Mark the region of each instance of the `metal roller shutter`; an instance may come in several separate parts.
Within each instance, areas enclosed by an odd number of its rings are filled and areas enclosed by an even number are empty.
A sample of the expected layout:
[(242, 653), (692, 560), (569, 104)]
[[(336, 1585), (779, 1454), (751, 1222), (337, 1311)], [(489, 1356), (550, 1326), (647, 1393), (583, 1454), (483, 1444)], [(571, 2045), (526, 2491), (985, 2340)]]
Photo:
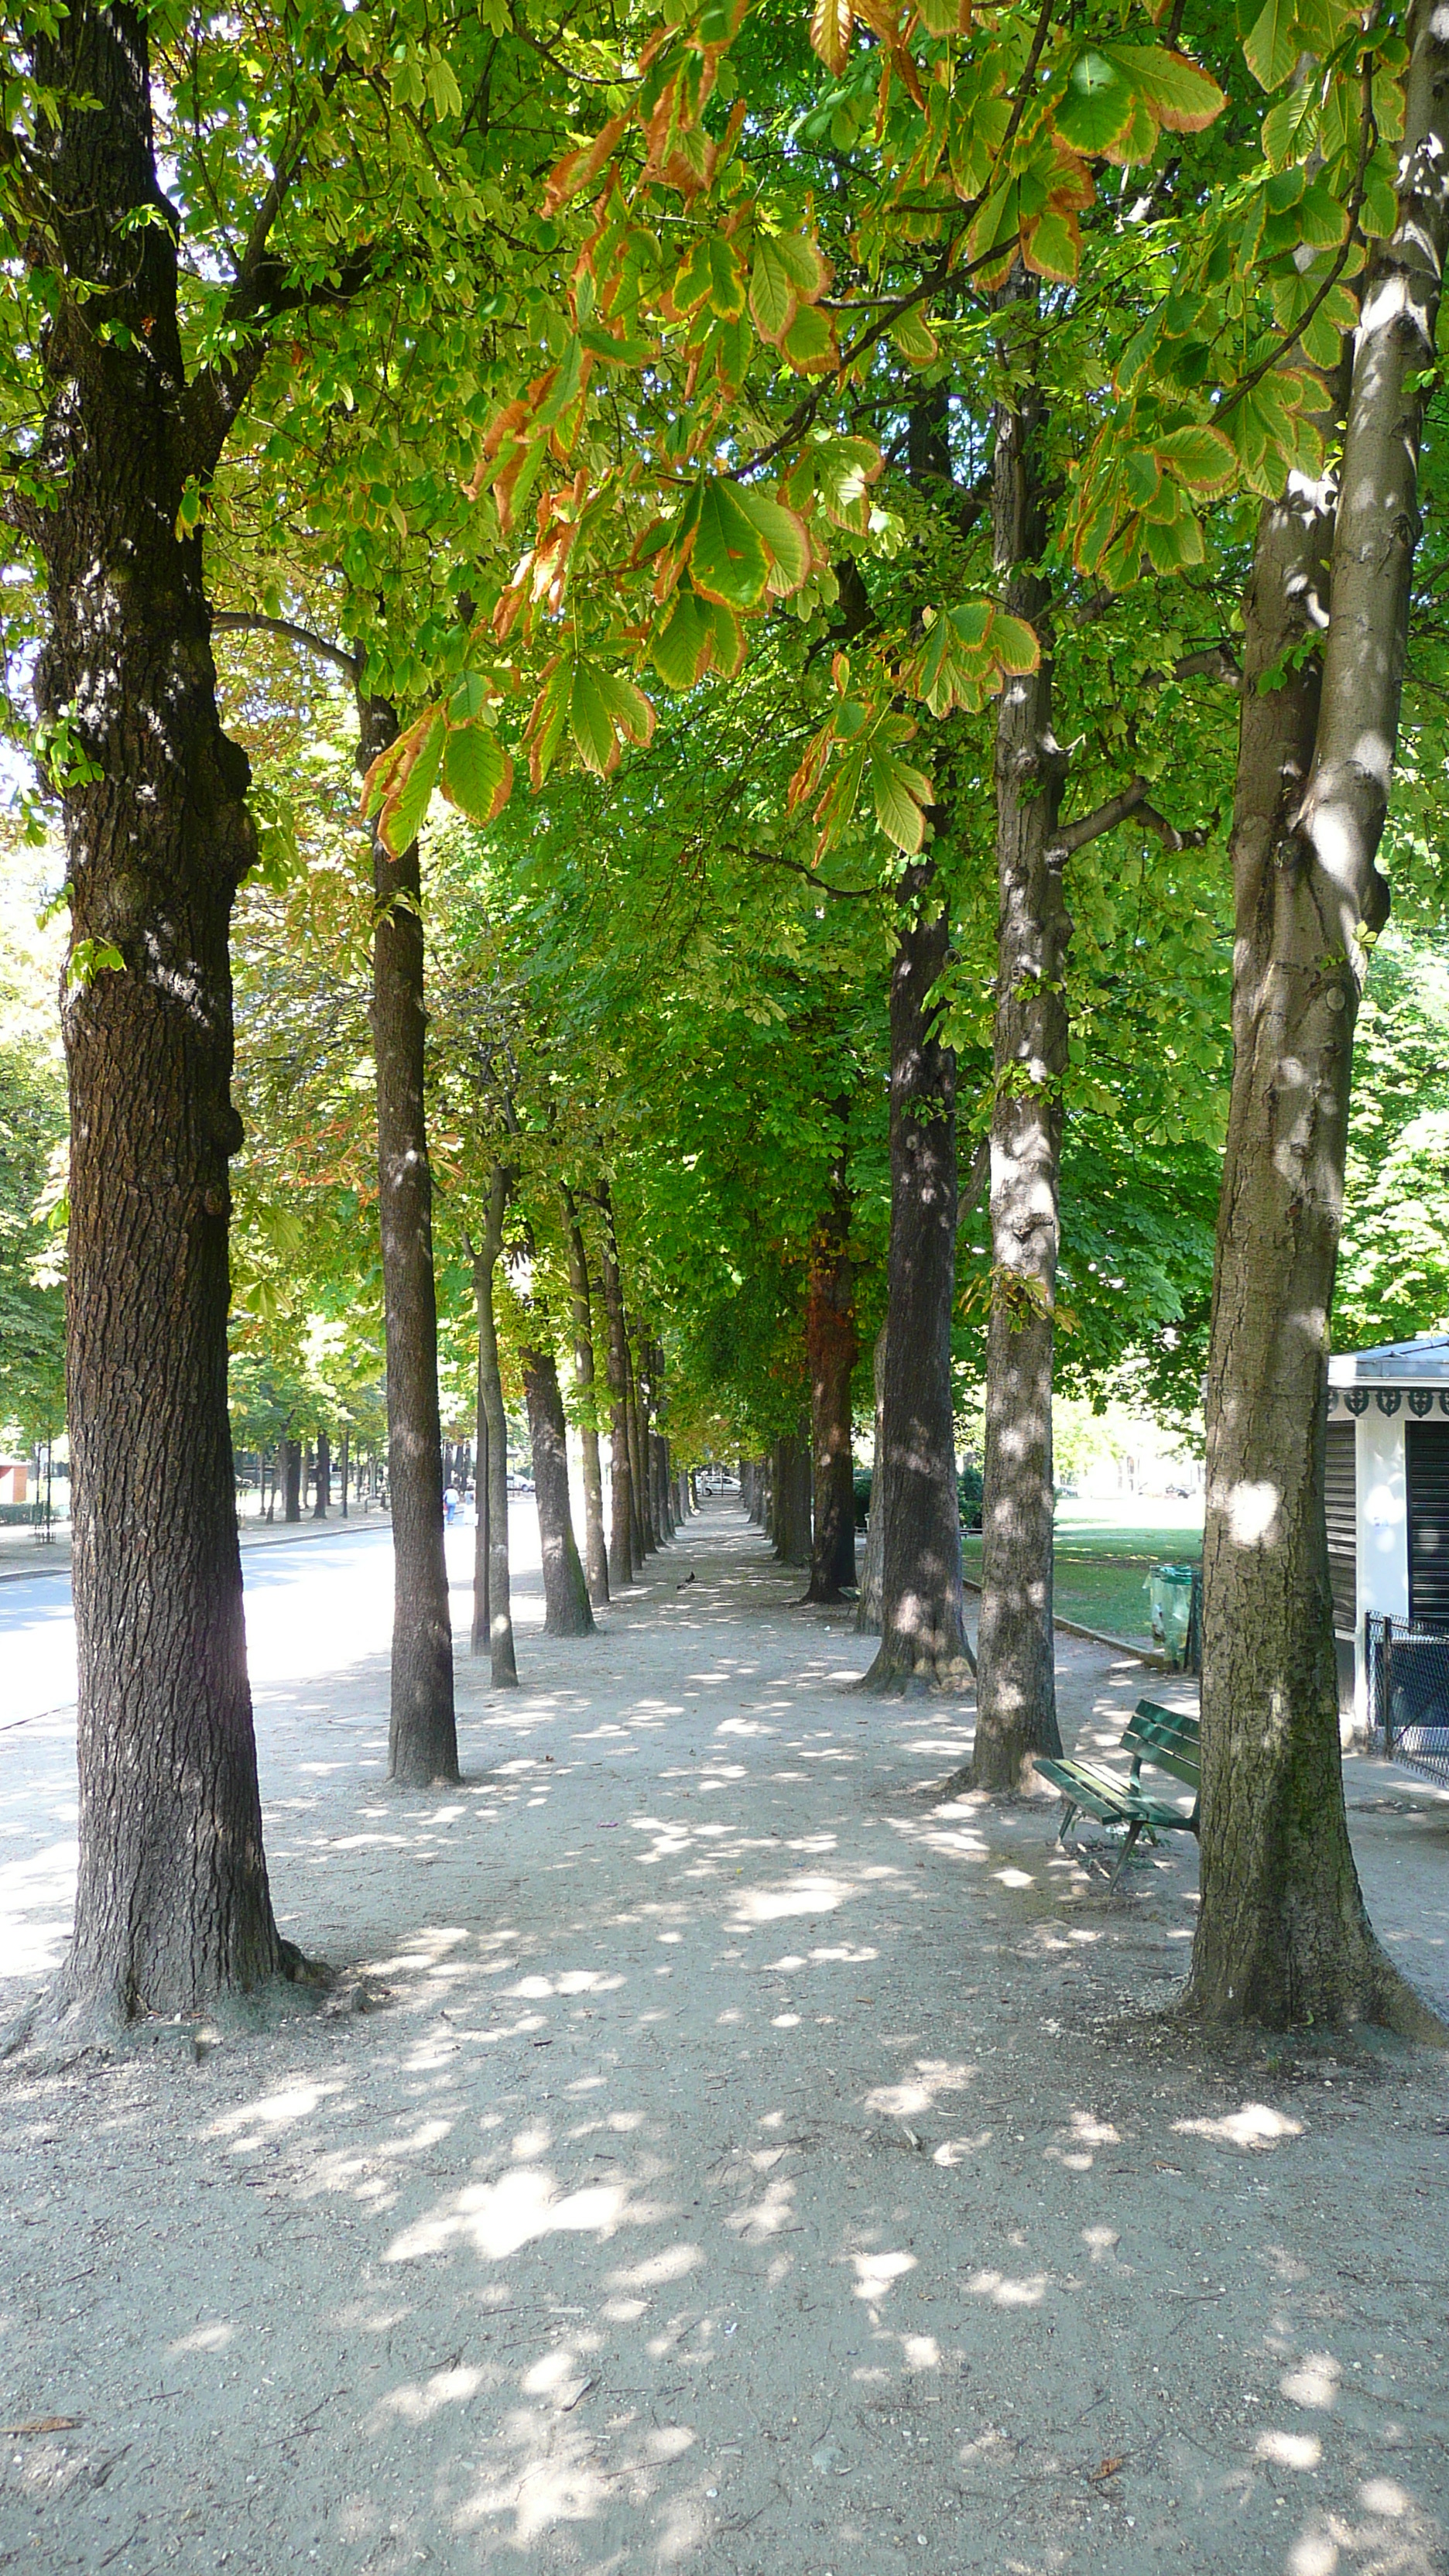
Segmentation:
[(1407, 1499), (1409, 1531), (1410, 1619), (1416, 1625), (1449, 1626), (1449, 1423), (1410, 1422), (1405, 1425)]
[(1352, 1422), (1328, 1424), (1325, 1473), (1325, 1501), (1330, 1575), (1336, 1633), (1352, 1637), (1356, 1622), (1356, 1426)]

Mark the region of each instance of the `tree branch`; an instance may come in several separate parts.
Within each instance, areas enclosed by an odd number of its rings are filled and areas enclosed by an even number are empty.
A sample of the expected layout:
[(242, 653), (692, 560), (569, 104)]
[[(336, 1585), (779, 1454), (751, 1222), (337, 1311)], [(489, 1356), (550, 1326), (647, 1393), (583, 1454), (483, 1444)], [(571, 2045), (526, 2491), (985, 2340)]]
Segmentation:
[(789, 856), (760, 849), (753, 849), (743, 854), (760, 862), (783, 868), (800, 875), (820, 893), (835, 899), (869, 899), (879, 890), (874, 886), (856, 889), (837, 887), (820, 878), (811, 867)]
[(341, 670), (355, 683), (359, 681), (364, 665), (364, 656), (352, 653), (306, 627), (286, 619), (273, 617), (257, 612), (215, 611), (212, 618), (213, 629), (224, 631), (255, 631), (269, 633), (310, 652)]
[(1173, 853), (1204, 845), (1217, 825), (1216, 812), (1207, 824), (1180, 833), (1148, 800), (1149, 782), (1139, 776), (1092, 812), (1058, 831), (1048, 857), (1057, 864), (1133, 816)]

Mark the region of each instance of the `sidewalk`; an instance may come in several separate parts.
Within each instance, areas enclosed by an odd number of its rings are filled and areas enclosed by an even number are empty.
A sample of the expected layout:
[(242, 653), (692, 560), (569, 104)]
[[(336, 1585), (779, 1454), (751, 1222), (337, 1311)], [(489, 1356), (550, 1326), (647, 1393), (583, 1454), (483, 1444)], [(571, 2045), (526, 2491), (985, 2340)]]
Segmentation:
[[(0, 1584), (53, 1575), (69, 1575), (71, 1559), (70, 1523), (59, 1523), (49, 1544), (40, 1544), (31, 1528), (0, 1528)], [(242, 1549), (292, 1543), (390, 1526), (390, 1511), (375, 1507), (365, 1512), (355, 1509), (345, 1518), (335, 1506), (325, 1521), (315, 1521), (310, 1514), (299, 1523), (265, 1523), (250, 1517), (239, 1522), (239, 1536)]]

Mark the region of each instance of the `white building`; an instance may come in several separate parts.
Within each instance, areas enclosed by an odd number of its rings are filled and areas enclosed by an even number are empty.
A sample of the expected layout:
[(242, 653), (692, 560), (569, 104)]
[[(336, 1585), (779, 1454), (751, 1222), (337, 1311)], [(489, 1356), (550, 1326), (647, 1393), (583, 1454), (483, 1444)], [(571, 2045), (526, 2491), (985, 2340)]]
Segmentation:
[(1331, 1357), (1329, 1364), (1326, 1490), (1329, 1553), (1339, 1654), (1341, 1706), (1358, 1734), (1370, 1724), (1367, 1618), (1385, 1616), (1423, 1630), (1449, 1630), (1449, 1336), (1434, 1336)]

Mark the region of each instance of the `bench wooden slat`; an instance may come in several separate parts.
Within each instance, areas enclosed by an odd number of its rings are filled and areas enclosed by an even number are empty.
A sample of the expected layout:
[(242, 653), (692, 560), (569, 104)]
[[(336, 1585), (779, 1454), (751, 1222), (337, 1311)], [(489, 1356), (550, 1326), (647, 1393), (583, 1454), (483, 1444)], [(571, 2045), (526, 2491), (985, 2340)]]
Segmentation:
[(1155, 1840), (1155, 1830), (1198, 1831), (1198, 1796), (1189, 1815), (1143, 1791), (1139, 1776), (1143, 1763), (1172, 1775), (1196, 1792), (1200, 1792), (1199, 1721), (1195, 1713), (1170, 1710), (1145, 1699), (1140, 1701), (1121, 1739), (1119, 1749), (1131, 1754), (1130, 1776), (1124, 1780), (1075, 1761), (1038, 1760), (1034, 1768), (1062, 1792), (1064, 1804), (1057, 1838), (1063, 1842), (1078, 1811), (1086, 1811), (1105, 1824), (1126, 1826), (1126, 1837), (1111, 1883), (1113, 1888), (1141, 1832)]

